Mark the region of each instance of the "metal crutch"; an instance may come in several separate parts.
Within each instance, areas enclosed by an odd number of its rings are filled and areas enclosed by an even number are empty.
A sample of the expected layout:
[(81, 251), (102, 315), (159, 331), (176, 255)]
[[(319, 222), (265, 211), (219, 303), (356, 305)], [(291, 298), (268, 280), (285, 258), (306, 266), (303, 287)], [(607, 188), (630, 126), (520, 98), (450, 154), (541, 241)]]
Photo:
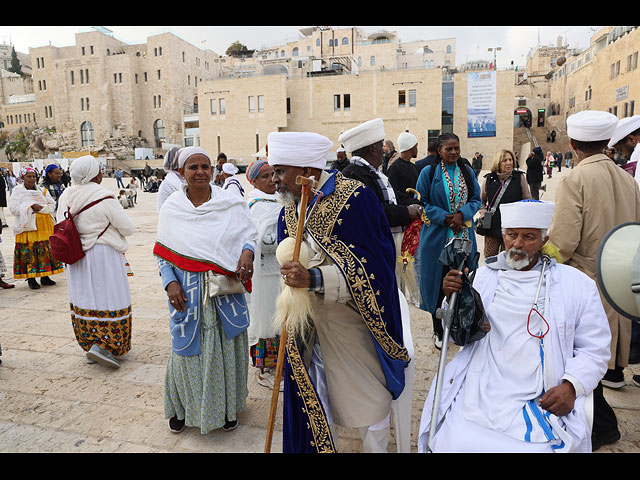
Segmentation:
[[(450, 334), (450, 328), (453, 321), (453, 317), (458, 296), (458, 292), (452, 292), (450, 300), (449, 307), (446, 311), (440, 308), (436, 309), (436, 318), (444, 321), (444, 326), (442, 344), (436, 381), (436, 388), (434, 394), (434, 400), (431, 418), (431, 423), (427, 448), (428, 453), (432, 453), (431, 445), (435, 431), (436, 424), (441, 391), (442, 390), (443, 376), (447, 358), (448, 343)], [(451, 244), (455, 252), (464, 254), (464, 258), (460, 263), (458, 270), (462, 270), (469, 254), (472, 248), (472, 241), (465, 238), (453, 238), (451, 242), (445, 248)]]

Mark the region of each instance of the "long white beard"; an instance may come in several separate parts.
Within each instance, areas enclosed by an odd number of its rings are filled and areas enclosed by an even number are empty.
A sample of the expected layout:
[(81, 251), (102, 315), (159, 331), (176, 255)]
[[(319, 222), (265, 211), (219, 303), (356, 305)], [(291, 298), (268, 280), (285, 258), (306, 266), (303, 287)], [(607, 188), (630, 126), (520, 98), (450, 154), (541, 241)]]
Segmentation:
[[(516, 270), (521, 270), (529, 265), (531, 261), (526, 251), (512, 248), (506, 253), (505, 260), (509, 268)], [(525, 255), (521, 260), (516, 260), (512, 258), (512, 254)]]

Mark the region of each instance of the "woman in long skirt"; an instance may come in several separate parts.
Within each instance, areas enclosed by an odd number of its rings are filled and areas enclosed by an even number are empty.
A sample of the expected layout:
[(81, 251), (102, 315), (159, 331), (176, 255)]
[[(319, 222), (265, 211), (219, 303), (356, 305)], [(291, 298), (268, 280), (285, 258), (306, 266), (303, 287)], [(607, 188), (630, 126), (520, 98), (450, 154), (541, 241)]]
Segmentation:
[(93, 201), (101, 201), (76, 216), (74, 222), (79, 233), (85, 256), (67, 268), (69, 298), (73, 330), (78, 343), (86, 353), (89, 363), (96, 363), (116, 369), (121, 365), (118, 358), (129, 352), (131, 345), (132, 313), (130, 289), (124, 253), (128, 246), (126, 237), (134, 233), (134, 224), (117, 201), (114, 193), (100, 186), (102, 177), (97, 160), (90, 155), (74, 160), (69, 169), (74, 185), (66, 189), (59, 199), (58, 220), (62, 220), (68, 208), (73, 215)]
[(14, 217), (13, 229), (16, 236), (14, 252), (14, 279), (27, 279), (30, 289), (39, 289), (40, 285), (35, 278), (41, 278), (41, 285), (55, 285), (54, 281), (48, 278), (52, 275), (63, 272), (63, 264), (52, 257), (50, 249), (49, 238), (53, 233), (54, 222), (52, 216), (55, 210), (55, 200), (50, 196), (49, 192), (36, 184), (37, 179), (35, 169), (25, 166), (20, 172), (23, 183), (14, 188), (9, 201), (9, 208)]

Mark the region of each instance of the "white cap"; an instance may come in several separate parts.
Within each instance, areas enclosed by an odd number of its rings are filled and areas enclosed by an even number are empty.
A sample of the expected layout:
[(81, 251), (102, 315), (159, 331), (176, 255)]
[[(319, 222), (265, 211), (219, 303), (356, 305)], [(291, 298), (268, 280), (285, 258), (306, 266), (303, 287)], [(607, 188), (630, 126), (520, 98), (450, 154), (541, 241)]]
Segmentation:
[(502, 204), (500, 205), (501, 221), (502, 228), (530, 228), (547, 229), (551, 226), (555, 205), (554, 203), (535, 200), (523, 200), (517, 202)]
[(222, 168), (224, 173), (226, 173), (230, 175), (234, 175), (239, 172), (238, 168), (232, 163), (228, 162), (224, 163)]
[(625, 137), (636, 130), (640, 129), (640, 115), (635, 115), (635, 116), (623, 118), (624, 119), (619, 120), (617, 126), (608, 146), (610, 148), (619, 142)]
[(311, 132), (271, 132), (267, 138), (267, 159), (270, 166), (279, 165), (284, 165), (322, 169), (326, 168), (328, 154), (333, 146), (333, 142), (322, 135)]
[(366, 147), (380, 141), (384, 140), (385, 136), (383, 122), (381, 118), (377, 118), (363, 123), (342, 133), (339, 137), (339, 142), (344, 145), (345, 149), (350, 152), (353, 152), (361, 148)]
[(585, 110), (572, 115), (567, 118), (567, 134), (570, 138), (575, 140), (589, 142), (607, 140), (611, 139), (618, 123), (618, 120), (616, 116), (608, 112), (592, 110)]
[(416, 136), (408, 132), (402, 132), (397, 139), (398, 151), (401, 153), (405, 151), (409, 150), (415, 146), (419, 142)]

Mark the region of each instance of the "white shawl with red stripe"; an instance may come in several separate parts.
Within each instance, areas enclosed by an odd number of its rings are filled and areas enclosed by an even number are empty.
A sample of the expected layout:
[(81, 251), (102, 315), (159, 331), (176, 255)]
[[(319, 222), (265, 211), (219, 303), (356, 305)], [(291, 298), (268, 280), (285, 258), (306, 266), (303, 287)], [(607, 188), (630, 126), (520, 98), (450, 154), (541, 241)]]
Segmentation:
[(157, 230), (157, 240), (154, 247), (154, 254), (181, 269), (193, 272), (213, 271), (218, 273), (231, 274), (236, 271), (239, 259), (243, 249), (248, 245), (255, 251), (257, 239), (257, 231), (251, 219), (248, 207), (244, 199), (233, 192), (225, 191), (218, 187), (211, 186), (211, 200), (196, 208), (186, 196), (186, 184), (181, 189), (171, 194), (160, 209)]

